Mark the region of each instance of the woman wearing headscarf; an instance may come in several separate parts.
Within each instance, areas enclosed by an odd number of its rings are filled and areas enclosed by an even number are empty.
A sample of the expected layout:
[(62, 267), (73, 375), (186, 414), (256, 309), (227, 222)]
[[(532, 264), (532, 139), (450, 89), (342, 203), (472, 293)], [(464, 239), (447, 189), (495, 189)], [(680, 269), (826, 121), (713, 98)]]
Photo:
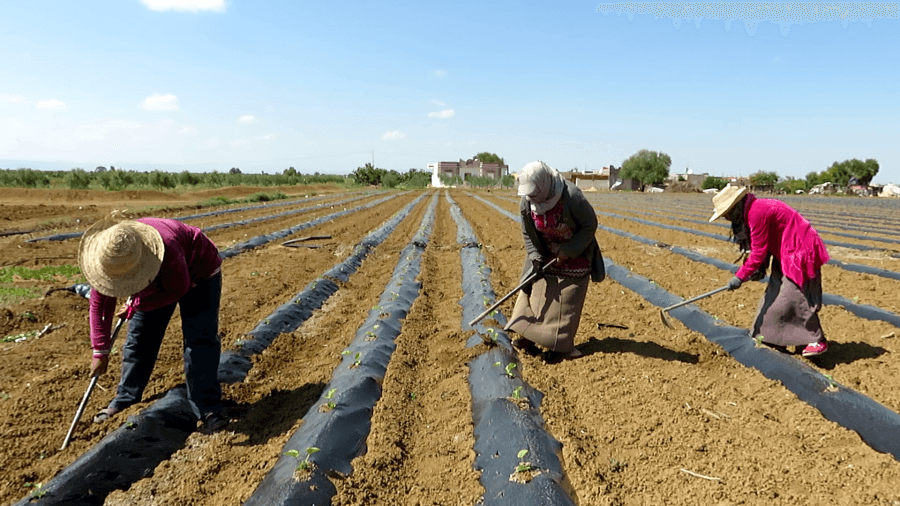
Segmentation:
[(195, 416), (202, 422), (202, 429), (208, 432), (223, 429), (230, 422), (221, 402), (222, 391), (217, 377), (221, 346), (218, 331), (218, 321), (222, 283), (221, 268), (222, 260), (214, 243), (197, 228), (172, 219), (145, 218), (125, 221), (111, 218), (95, 224), (85, 232), (80, 245), (79, 264), (91, 288), (89, 308), (90, 335), (93, 351), (91, 376), (99, 376), (107, 371), (111, 343), (111, 325), (116, 313), (116, 297), (129, 297), (125, 308), (118, 316), (129, 320), (126, 340), (122, 348), (122, 374), (116, 395), (109, 405), (95, 416), (94, 421), (100, 423), (141, 400), (155, 364), (166, 329), (177, 304), (180, 309), (184, 347), (184, 362), (188, 399)]
[(771, 260), (771, 272), (766, 290), (758, 308), (751, 336), (765, 343), (779, 347), (803, 345), (802, 356), (818, 356), (828, 350), (818, 314), (822, 306), (822, 289), (821, 266), (830, 259), (824, 243), (812, 225), (798, 212), (783, 202), (773, 199), (759, 199), (744, 187), (727, 186), (713, 197), (714, 211), (710, 223), (721, 217), (730, 221), (733, 239), (747, 256), (743, 264), (726, 286), (731, 290), (737, 289), (748, 279), (762, 279)]
[[(520, 201), (521, 226), (526, 252), (521, 281), (537, 272), (539, 278), (519, 294), (510, 319), (505, 329), (521, 336), (513, 340), (514, 347), (527, 351), (536, 351), (535, 345), (546, 348), (545, 359), (549, 362), (580, 357), (582, 353), (574, 347), (574, 339), (578, 329), (589, 281), (599, 282), (605, 278), (605, 268), (595, 235), (598, 223), (595, 211), (578, 187), (565, 179), (553, 168), (541, 161), (535, 161), (524, 166), (519, 173), (517, 194), (522, 197)], [(555, 257), (557, 263), (547, 268), (542, 267)]]

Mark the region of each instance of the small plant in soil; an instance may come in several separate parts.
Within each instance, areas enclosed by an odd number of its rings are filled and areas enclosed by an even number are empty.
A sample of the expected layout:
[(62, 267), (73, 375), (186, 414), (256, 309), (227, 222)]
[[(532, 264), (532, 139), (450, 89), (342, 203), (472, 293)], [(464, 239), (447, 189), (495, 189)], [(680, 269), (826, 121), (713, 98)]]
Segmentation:
[(827, 380), (828, 380), (829, 384), (826, 390), (830, 392), (835, 392), (839, 390), (837, 383), (836, 383), (831, 375), (824, 375)]
[(21, 314), (22, 318), (26, 319), (32, 322), (36, 322), (37, 318), (32, 311), (26, 311), (25, 312)]
[[(306, 455), (305, 459), (299, 461), (295, 471), (307, 473), (311, 472), (315, 468), (315, 464), (309, 460), (311, 455), (321, 450), (316, 447), (308, 447), (306, 450)], [(299, 459), (300, 452), (297, 450), (290, 450), (285, 453), (286, 456), (290, 456)]]
[(609, 462), (610, 470), (613, 472), (618, 472), (624, 470), (626, 464), (620, 462), (616, 459), (611, 457), (610, 459), (609, 457)]
[(354, 361), (350, 366), (350, 368), (355, 368), (359, 366), (361, 362), (362, 354), (361, 352), (357, 352), (354, 356)]
[(326, 399), (331, 399), (333, 398), (335, 394), (337, 389), (335, 388), (333, 388), (329, 390), (324, 397)]
[(349, 350), (343, 350), (341, 353), (341, 355), (347, 355), (351, 354), (351, 351)]
[(515, 376), (513, 371), (516, 367), (516, 363), (510, 363), (506, 365), (505, 370), (506, 375), (510, 378), (514, 378)]
[(539, 473), (535, 467), (531, 463), (524, 460), (524, 457), (530, 452), (526, 449), (522, 449), (517, 454), (517, 458), (521, 461), (516, 466), (513, 473), (510, 476), (510, 481), (521, 483), (527, 483)]
[(329, 412), (334, 409), (336, 408), (336, 403), (332, 402), (328, 402), (319, 406), (319, 412)]
[(366, 340), (369, 341), (376, 339), (376, 335), (375, 332), (371, 331), (367, 331), (365, 334), (366, 336)]
[(43, 487), (43, 483), (32, 483), (28, 482), (23, 485), (27, 488), (34, 488), (30, 495), (31, 498), (40, 498), (44, 497), (47, 491)]
[(487, 338), (485, 341), (496, 345), (498, 337), (497, 331), (493, 328), (487, 328), (485, 331)]
[(522, 395), (521, 393), (523, 388), (522, 386), (518, 386), (513, 390), (512, 394), (512, 398), (515, 399), (522, 399)]

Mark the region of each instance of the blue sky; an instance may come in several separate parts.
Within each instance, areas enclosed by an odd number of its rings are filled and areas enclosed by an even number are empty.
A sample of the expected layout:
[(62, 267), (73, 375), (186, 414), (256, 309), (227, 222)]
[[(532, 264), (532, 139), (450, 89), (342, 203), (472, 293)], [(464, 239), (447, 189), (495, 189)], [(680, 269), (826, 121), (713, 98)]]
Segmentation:
[(874, 183), (900, 183), (900, 20), (895, 16), (869, 22), (825, 20), (793, 24), (788, 32), (772, 21), (755, 25), (712, 19), (676, 22), (666, 16), (599, 14), (597, 1), (317, 2), (246, 0), (2, 0), (0, 15), (0, 167), (64, 168), (108, 165), (137, 170), (160, 167), (164, 170), (279, 172), (292, 165), (300, 172), (345, 174), (374, 159), (377, 166), (402, 172), (438, 161), (454, 161), (487, 150), (503, 157), (513, 171), (538, 158), (561, 170), (594, 169), (621, 162), (642, 148), (671, 155), (672, 171), (744, 176), (762, 170), (799, 178), (842, 160), (876, 158), (882, 167)]

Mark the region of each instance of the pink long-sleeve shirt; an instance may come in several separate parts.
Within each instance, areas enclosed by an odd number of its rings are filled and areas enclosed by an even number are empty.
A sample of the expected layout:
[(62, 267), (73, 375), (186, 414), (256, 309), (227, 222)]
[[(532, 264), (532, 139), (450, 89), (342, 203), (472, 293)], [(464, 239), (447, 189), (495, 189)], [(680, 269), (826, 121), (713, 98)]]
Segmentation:
[(805, 282), (819, 276), (821, 266), (830, 259), (823, 241), (811, 224), (798, 212), (783, 202), (773, 199), (758, 199), (752, 194), (747, 194), (744, 208), (745, 219), (750, 231), (750, 255), (735, 275), (744, 282), (761, 266), (768, 254), (779, 260), (785, 276), (802, 288)]
[[(164, 244), (164, 256), (158, 276), (143, 290), (132, 296), (132, 305), (136, 310), (147, 311), (157, 309), (178, 301), (193, 287), (220, 272), (222, 261), (216, 246), (199, 228), (188, 225), (176, 220), (155, 218), (142, 218), (135, 220), (154, 227), (160, 234)], [(111, 325), (116, 312), (116, 298), (104, 295), (95, 290), (90, 290), (89, 317), (91, 343), (95, 354), (107, 354), (111, 346)]]

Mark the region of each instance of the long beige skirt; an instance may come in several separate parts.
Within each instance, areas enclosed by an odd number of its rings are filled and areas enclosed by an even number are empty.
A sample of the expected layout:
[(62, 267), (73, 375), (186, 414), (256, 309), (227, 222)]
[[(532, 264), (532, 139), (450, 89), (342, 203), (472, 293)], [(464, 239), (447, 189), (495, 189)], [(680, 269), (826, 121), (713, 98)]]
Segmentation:
[(541, 346), (553, 351), (564, 353), (570, 352), (574, 347), (574, 339), (578, 329), (589, 283), (591, 277), (572, 278), (547, 275), (532, 284), (530, 296), (523, 292), (519, 292), (511, 317), (504, 330), (511, 331)]

